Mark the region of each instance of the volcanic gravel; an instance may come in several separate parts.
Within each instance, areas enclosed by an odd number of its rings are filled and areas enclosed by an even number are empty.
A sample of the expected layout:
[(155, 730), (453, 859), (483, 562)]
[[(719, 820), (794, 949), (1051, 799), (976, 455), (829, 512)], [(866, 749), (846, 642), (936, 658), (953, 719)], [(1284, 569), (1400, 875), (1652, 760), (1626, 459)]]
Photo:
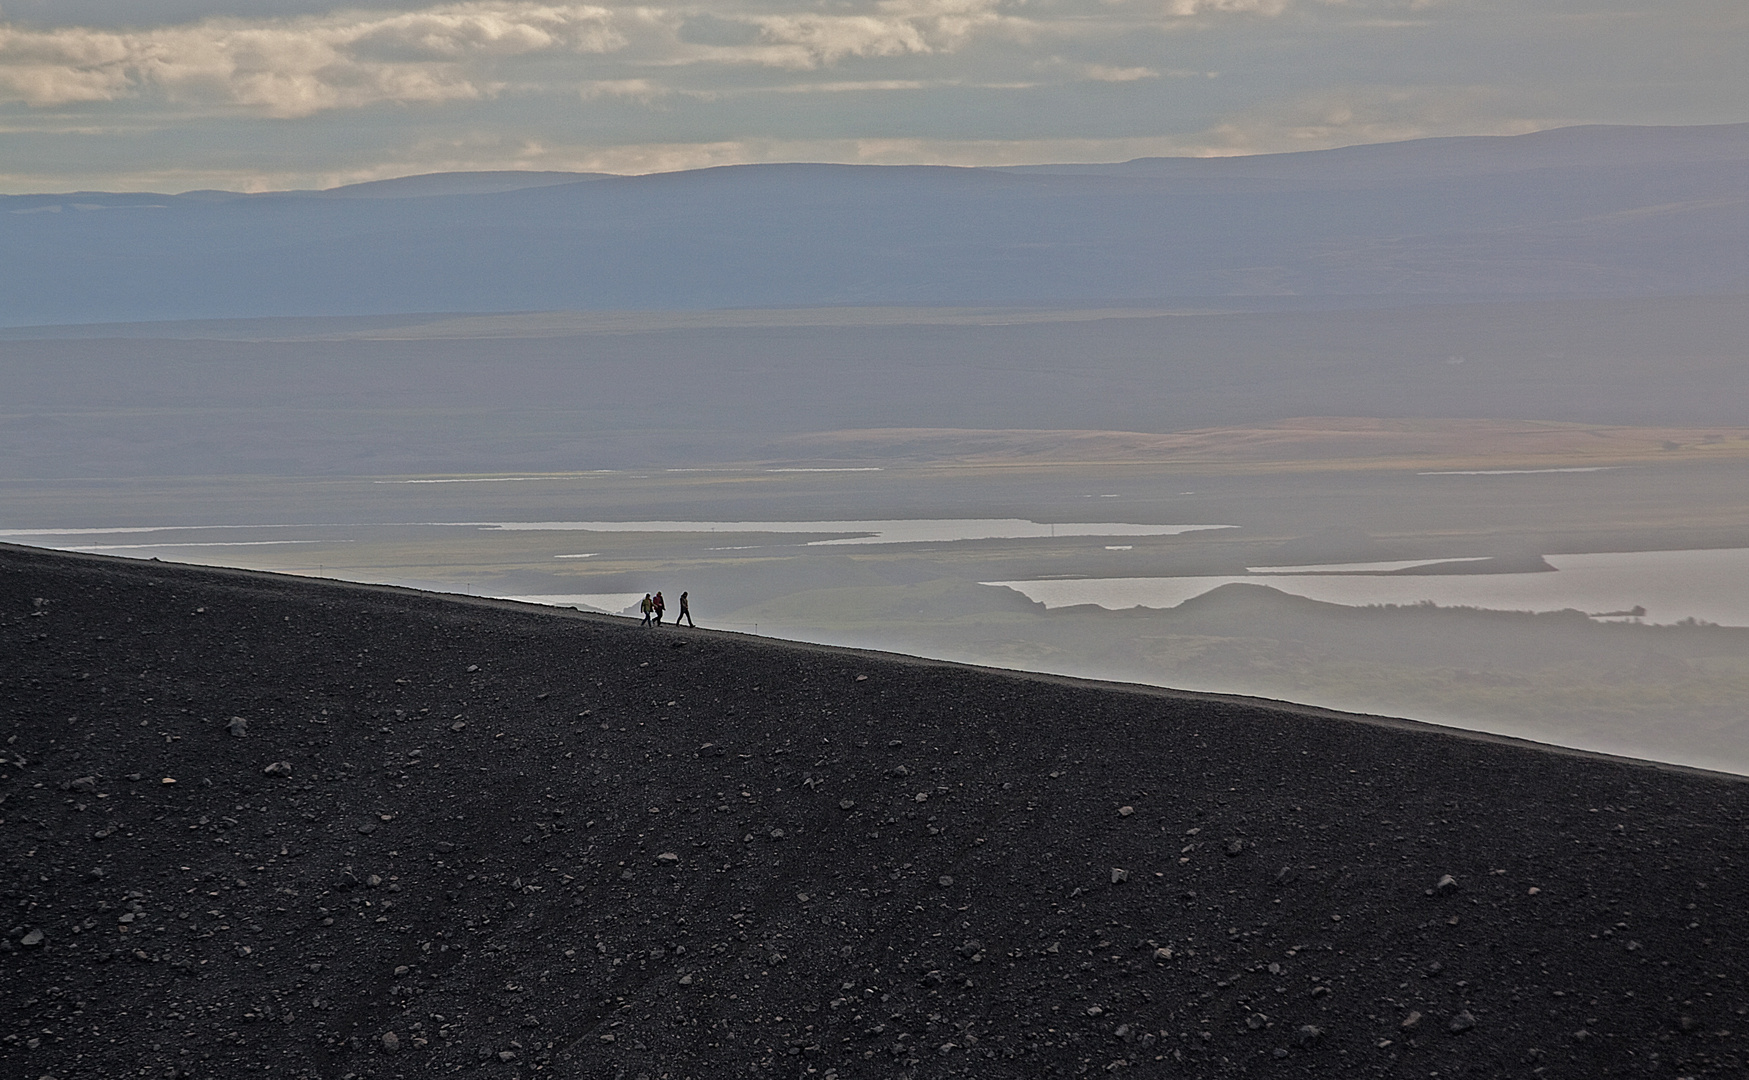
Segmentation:
[(678, 1077), (1435, 1076), (1741, 1076), (1745, 1061), (1749, 787), (1742, 780), (1284, 705), (1091, 684), (377, 587), (0, 547), (0, 1075), (7, 1077)]

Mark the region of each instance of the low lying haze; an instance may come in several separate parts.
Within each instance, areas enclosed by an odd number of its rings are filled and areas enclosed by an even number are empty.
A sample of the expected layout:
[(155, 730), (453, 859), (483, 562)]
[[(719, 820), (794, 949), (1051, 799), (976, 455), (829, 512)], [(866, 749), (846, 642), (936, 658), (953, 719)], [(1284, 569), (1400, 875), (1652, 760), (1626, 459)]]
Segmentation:
[(509, 169), (643, 173), (731, 163), (794, 161), (984, 165), (1276, 152), (1442, 135), (1517, 133), (1583, 123), (1688, 125), (1739, 122), (1749, 83), (1749, 14), (1738, 0), (1557, 0), (1529, 5), (1486, 0), (866, 0), (827, 5), (791, 0), (733, 0), (708, 4), (540, 3), (518, 0), (337, 4), (321, 0), (11, 0), (0, 6), (0, 191), (318, 188), (414, 173)]

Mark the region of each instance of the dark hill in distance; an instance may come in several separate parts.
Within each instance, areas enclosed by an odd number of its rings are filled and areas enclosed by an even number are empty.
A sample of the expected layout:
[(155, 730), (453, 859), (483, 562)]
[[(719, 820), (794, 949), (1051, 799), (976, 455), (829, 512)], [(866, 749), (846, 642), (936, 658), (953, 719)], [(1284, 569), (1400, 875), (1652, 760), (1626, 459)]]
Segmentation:
[(329, 192), (33, 195), (0, 198), (0, 325), (416, 312), (683, 309), (838, 305), (1152, 302), (1172, 298), (1417, 299), (1647, 296), (1736, 293), (1749, 288), (1749, 125), (1700, 128), (1578, 128), (1509, 138), (1434, 140), (1230, 161), (1178, 160), (1028, 170), (775, 163), (628, 177), (500, 174), (418, 177)]
[(818, 1077), (1066, 1077), (1134, 1067), (1138, 1075), (1740, 1075), (1744, 1063), (1748, 788), (1740, 780), (1293, 706), (1052, 679), (381, 588), (0, 547), (0, 692), (7, 703), (0, 780), (0, 890), (10, 913), (0, 951), (0, 1071), (9, 1076), (355, 1076)]

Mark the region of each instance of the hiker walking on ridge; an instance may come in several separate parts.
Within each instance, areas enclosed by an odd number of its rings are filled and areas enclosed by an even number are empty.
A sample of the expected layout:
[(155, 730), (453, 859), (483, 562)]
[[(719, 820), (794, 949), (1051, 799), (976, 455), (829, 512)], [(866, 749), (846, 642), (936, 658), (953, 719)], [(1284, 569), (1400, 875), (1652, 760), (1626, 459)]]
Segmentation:
[(688, 593), (684, 591), (680, 594), (678, 610), (674, 625), (679, 626), (683, 618), (689, 627), (696, 628), (689, 611), (688, 598)]
[(653, 601), (653, 608), (655, 624), (659, 628), (662, 623), (663, 614), (665, 610), (665, 603), (661, 592), (657, 591), (654, 596)]
[(654, 601), (651, 595), (647, 593), (640, 603), (639, 607), (643, 617), (642, 626), (649, 626), (652, 624), (652, 618), (655, 611), (655, 606)]

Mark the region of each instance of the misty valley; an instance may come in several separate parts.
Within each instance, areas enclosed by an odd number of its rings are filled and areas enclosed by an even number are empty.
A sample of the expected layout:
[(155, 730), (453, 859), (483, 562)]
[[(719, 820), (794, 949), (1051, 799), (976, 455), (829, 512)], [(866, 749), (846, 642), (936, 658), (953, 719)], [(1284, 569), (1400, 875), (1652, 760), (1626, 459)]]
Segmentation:
[(1749, 126), (1699, 129), (1607, 128), (1234, 159), (998, 170), (745, 167), (644, 178), (528, 174), (419, 178), (327, 192), (89, 199), (159, 205), (151, 214), (50, 213), (58, 196), (0, 198), (0, 237), (12, 252), (0, 336), (0, 541), (122, 556), (244, 567), (624, 613), (650, 591), (687, 592), (700, 626), (1047, 672), (1285, 699), (1496, 731), (1567, 745), (1749, 773), (1749, 269), (1741, 242)]
[[(1306, 459), (1278, 466), (886, 461), (883, 465), (725, 465), (504, 476), (198, 478), (87, 482), (78, 504), (40, 492), (23, 502), (44, 525), (8, 529), (0, 539), (68, 550), (341, 578), (636, 616), (645, 592), (689, 593), (693, 617), (704, 627), (909, 653), (980, 664), (1271, 698), (1412, 718), (1621, 754), (1749, 773), (1743, 702), (1749, 689), (1749, 550), (1661, 545), (1718, 543), (1741, 530), (1742, 505), (1721, 498), (1739, 479), (1736, 461), (1627, 463), (1587, 472), (1436, 478), (1349, 459), (1308, 472)], [(1671, 524), (1648, 530), (1639, 519), (1656, 506)], [(818, 520), (778, 517), (806, 509)]]

